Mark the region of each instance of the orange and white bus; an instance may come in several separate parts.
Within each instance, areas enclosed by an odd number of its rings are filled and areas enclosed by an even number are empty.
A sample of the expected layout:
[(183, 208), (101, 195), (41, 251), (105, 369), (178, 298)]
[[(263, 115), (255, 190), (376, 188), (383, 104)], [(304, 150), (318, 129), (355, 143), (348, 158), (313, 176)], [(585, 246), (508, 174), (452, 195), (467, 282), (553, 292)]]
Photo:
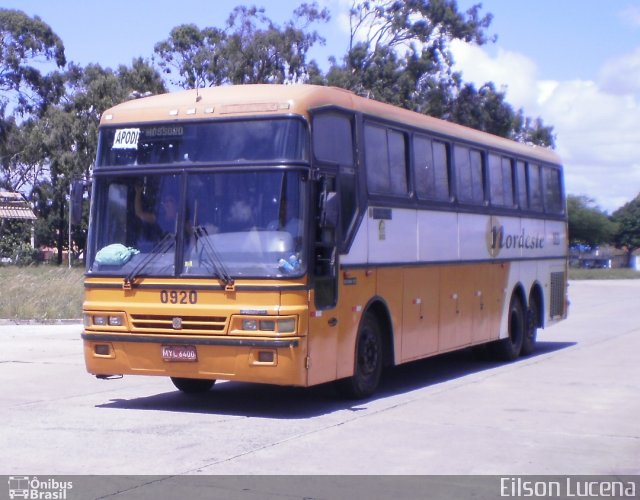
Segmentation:
[(567, 317), (567, 234), (562, 168), (558, 156), (546, 148), (532, 147), (367, 99), (341, 89), (304, 85), (245, 85), (193, 90), (133, 100), (111, 108), (101, 118), (97, 159), (94, 169), (85, 286), (83, 342), (87, 371), (103, 378), (122, 374), (166, 376), (183, 392), (207, 392), (218, 379), (308, 387), (334, 380), (351, 397), (367, 397), (378, 387), (382, 368), (484, 343), (502, 359), (511, 360), (534, 351), (537, 330)]

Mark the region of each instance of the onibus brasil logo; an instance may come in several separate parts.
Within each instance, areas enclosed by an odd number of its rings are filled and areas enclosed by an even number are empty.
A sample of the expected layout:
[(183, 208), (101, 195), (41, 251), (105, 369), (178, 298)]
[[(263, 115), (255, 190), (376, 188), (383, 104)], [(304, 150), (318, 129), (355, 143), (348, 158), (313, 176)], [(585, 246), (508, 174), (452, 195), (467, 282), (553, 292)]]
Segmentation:
[(50, 500), (63, 500), (67, 499), (67, 492), (73, 488), (72, 481), (61, 481), (51, 478), (41, 480), (37, 477), (21, 476), (9, 476), (8, 483), (10, 499), (21, 498), (27, 499)]

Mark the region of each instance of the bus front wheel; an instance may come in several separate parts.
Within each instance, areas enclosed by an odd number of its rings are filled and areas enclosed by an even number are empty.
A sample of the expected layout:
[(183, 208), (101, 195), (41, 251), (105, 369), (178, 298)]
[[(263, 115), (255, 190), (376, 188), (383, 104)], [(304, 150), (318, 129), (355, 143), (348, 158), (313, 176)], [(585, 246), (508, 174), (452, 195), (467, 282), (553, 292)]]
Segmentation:
[(365, 398), (373, 394), (377, 388), (380, 380), (383, 363), (383, 347), (382, 336), (378, 322), (372, 314), (366, 314), (361, 323), (356, 340), (354, 371), (353, 376), (339, 381), (339, 390), (345, 396), (351, 399), (360, 399)]
[(171, 377), (171, 379), (176, 388), (182, 392), (188, 394), (197, 394), (204, 393), (208, 391), (214, 386), (215, 380), (183, 378)]

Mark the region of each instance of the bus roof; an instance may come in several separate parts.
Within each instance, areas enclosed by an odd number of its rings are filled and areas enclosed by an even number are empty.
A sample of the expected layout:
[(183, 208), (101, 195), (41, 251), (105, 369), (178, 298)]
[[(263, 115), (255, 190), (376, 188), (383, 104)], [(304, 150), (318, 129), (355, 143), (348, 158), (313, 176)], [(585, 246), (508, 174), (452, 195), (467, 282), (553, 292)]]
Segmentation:
[(296, 114), (307, 117), (310, 110), (332, 106), (348, 109), (415, 128), (420, 128), (453, 140), (460, 140), (507, 152), (520, 156), (525, 156), (560, 165), (560, 159), (554, 151), (540, 146), (531, 146), (408, 110), (362, 97), (341, 88), (301, 84), (289, 85), (258, 84), (250, 85), (222, 86), (174, 92), (127, 101), (103, 112), (100, 125), (121, 125), (129, 123), (164, 122), (246, 116), (267, 116)]

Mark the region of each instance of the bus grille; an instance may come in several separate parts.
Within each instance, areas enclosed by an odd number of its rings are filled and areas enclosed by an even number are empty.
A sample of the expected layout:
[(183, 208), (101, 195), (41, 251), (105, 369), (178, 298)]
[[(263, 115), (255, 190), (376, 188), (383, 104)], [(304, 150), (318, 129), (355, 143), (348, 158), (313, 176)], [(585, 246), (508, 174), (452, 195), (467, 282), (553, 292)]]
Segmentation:
[(564, 272), (552, 272), (550, 278), (550, 284), (551, 288), (550, 295), (550, 317), (562, 316), (564, 315), (565, 301), (565, 285), (566, 281)]
[(200, 334), (220, 334), (226, 332), (226, 322), (227, 318), (223, 317), (193, 316), (175, 316), (153, 315), (138, 315), (134, 314), (131, 317), (134, 333), (160, 333), (183, 334), (195, 333)]

